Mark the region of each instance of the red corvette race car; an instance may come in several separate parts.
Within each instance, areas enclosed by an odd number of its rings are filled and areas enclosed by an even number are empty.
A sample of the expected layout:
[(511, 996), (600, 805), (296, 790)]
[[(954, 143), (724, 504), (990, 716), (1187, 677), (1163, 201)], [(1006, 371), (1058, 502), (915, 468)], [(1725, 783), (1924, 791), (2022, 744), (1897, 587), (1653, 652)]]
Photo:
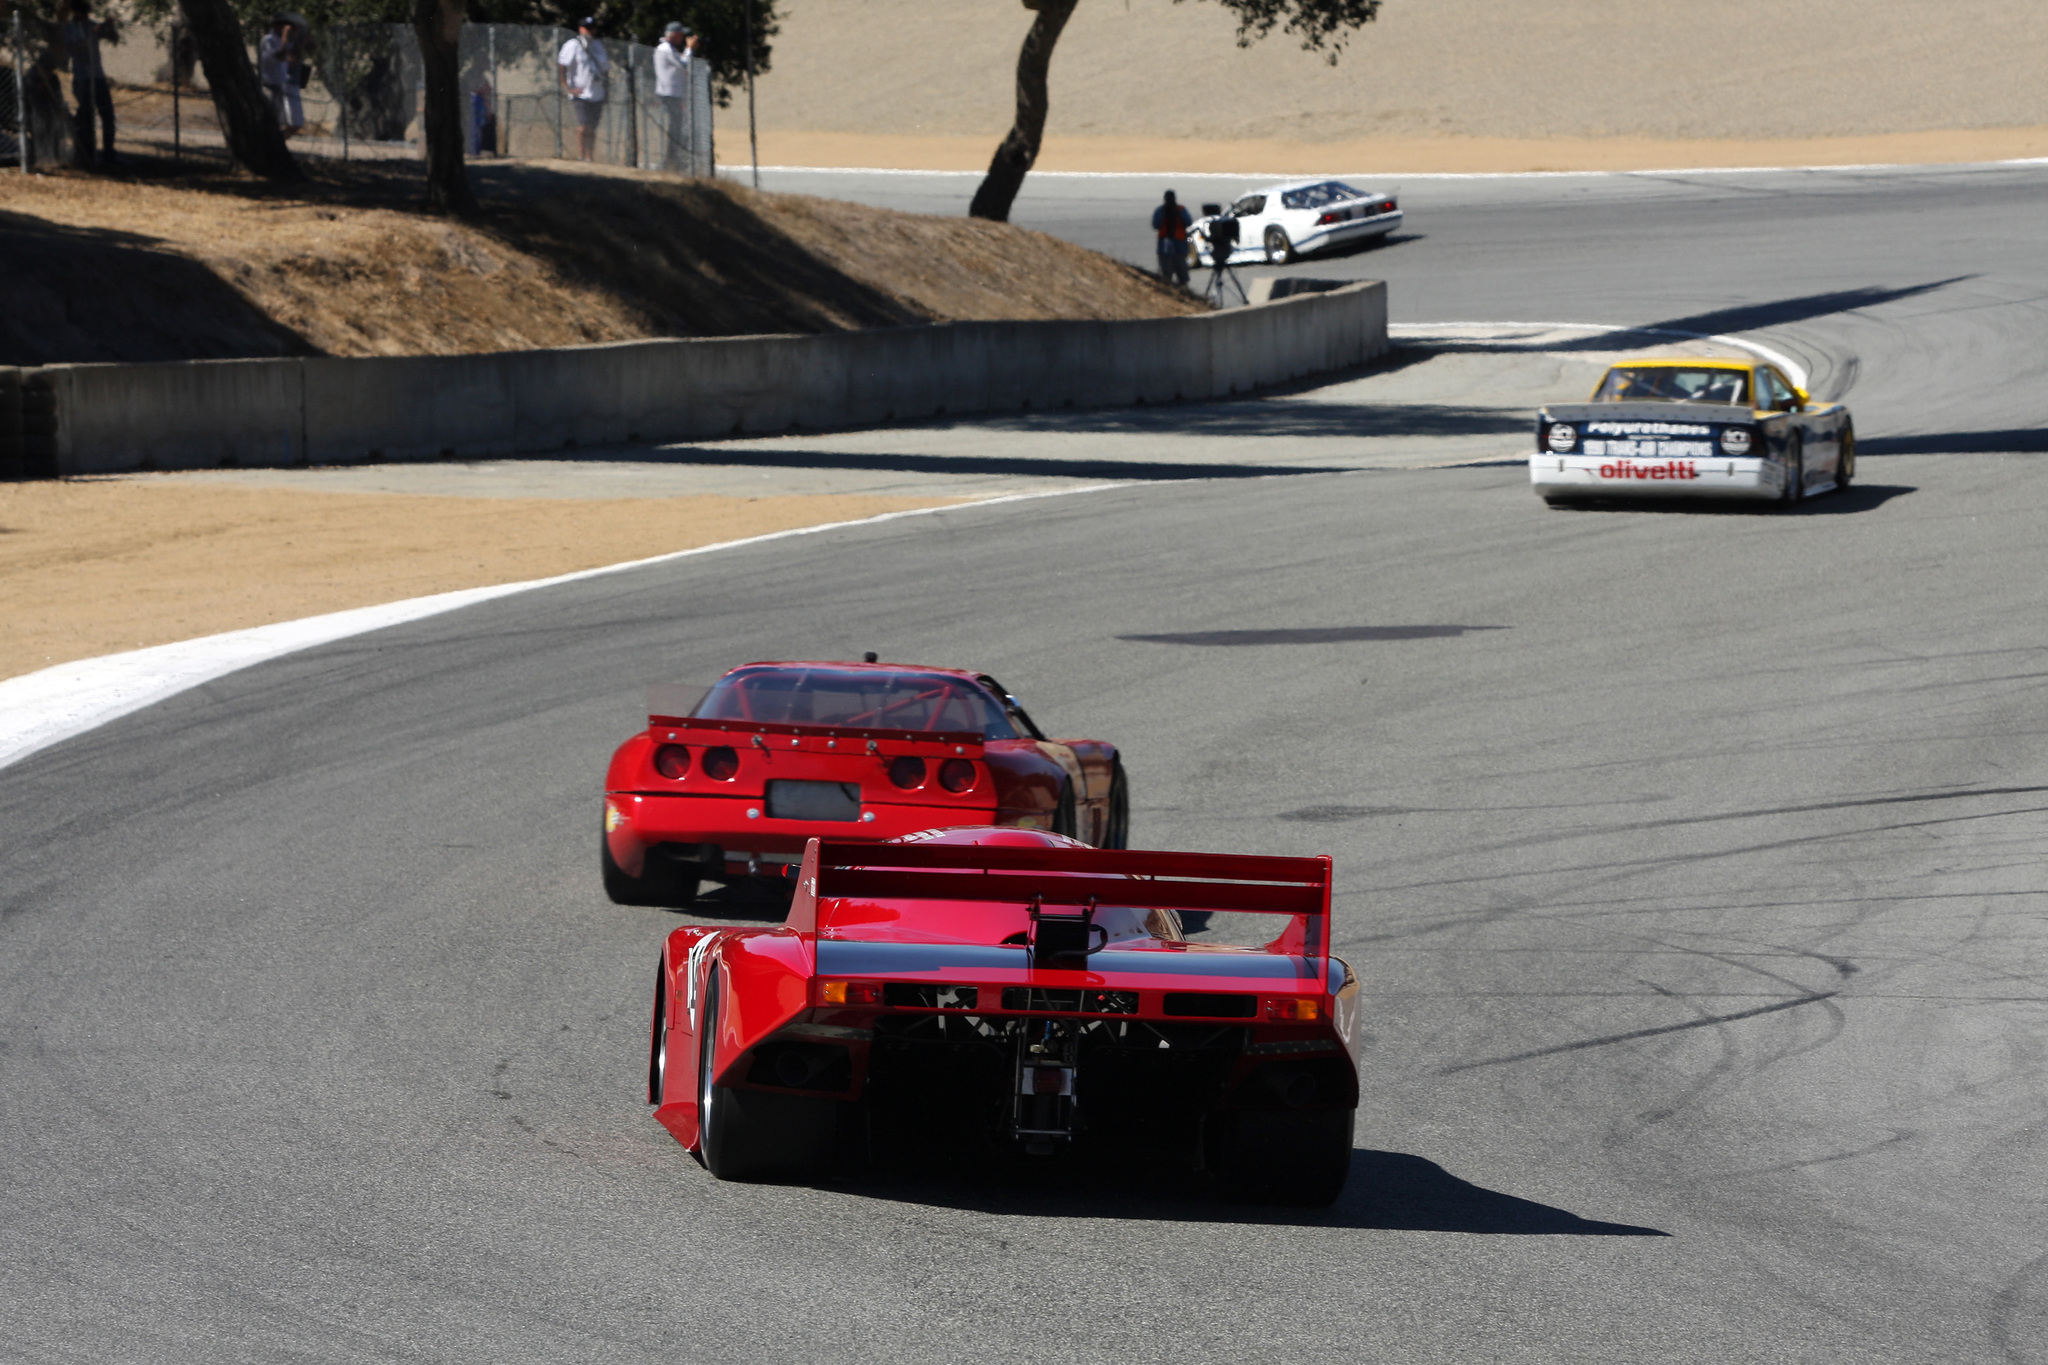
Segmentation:
[(800, 858), (810, 837), (880, 841), (936, 827), (984, 823), (1043, 829), (1107, 848), (1124, 848), (1128, 837), (1129, 790), (1116, 748), (1100, 740), (1048, 740), (1012, 696), (990, 676), (963, 671), (878, 663), (791, 662), (753, 663), (734, 669), (697, 699), (654, 688), (648, 727), (617, 748), (607, 772), (601, 859), (604, 887), (621, 904), (687, 905), (702, 881), (785, 874)]
[[(657, 1118), (721, 1180), (805, 1174), (860, 1152), (1039, 1157), (1143, 1154), (1145, 1169), (1207, 1180), (1243, 1198), (1316, 1206), (1334, 1201), (1348, 1174), (1357, 1102), (1356, 983), (1345, 962), (1329, 954), (1329, 859), (1100, 850), (1046, 832), (981, 827), (928, 832), (886, 844), (810, 841), (786, 923), (776, 927), (681, 926), (666, 939), (655, 990), (648, 1093)], [(1237, 947), (1191, 942), (1181, 928), (1182, 910), (1285, 916), (1280, 933), (1261, 945)]]

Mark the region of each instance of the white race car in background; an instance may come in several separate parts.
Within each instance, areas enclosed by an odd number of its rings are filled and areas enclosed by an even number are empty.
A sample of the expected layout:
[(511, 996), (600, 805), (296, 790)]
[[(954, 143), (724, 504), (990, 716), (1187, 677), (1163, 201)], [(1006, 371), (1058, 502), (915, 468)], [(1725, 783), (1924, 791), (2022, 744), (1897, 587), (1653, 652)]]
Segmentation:
[(1209, 225), (1221, 217), (1235, 218), (1239, 229), (1233, 262), (1263, 261), (1273, 264), (1289, 263), (1306, 253), (1388, 234), (1403, 221), (1394, 194), (1359, 190), (1343, 182), (1324, 179), (1286, 183), (1246, 193), (1221, 214), (1200, 217), (1189, 233), (1190, 249), (1199, 265), (1214, 265), (1209, 248)]

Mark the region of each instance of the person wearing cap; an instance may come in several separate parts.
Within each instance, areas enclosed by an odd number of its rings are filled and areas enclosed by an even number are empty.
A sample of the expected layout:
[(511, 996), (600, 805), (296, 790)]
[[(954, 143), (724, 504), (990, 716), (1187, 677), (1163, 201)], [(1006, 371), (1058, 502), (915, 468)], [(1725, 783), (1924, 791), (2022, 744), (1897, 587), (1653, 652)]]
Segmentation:
[(604, 44), (594, 34), (597, 20), (590, 15), (579, 22), (577, 35), (564, 43), (558, 56), (558, 71), (562, 85), (575, 109), (578, 128), (578, 153), (581, 160), (591, 161), (607, 95), (605, 81), (611, 65)]
[[(669, 22), (654, 52), (655, 94), (665, 111), (667, 140), (662, 163), (663, 170), (678, 171), (686, 169), (685, 160), (690, 145), (687, 100), (698, 39), (692, 30), (679, 22)], [(694, 160), (687, 168), (694, 170)]]

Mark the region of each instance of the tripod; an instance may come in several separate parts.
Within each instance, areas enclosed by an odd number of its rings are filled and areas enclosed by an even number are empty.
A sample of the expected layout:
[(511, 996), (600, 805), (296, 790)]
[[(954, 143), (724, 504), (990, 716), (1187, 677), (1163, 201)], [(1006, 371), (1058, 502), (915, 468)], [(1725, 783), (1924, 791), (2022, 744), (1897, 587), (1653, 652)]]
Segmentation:
[(1205, 289), (1205, 297), (1212, 307), (1220, 309), (1228, 306), (1228, 291), (1234, 288), (1241, 304), (1248, 304), (1248, 296), (1234, 270), (1228, 263), (1228, 254), (1215, 252), (1212, 247), (1212, 271)]

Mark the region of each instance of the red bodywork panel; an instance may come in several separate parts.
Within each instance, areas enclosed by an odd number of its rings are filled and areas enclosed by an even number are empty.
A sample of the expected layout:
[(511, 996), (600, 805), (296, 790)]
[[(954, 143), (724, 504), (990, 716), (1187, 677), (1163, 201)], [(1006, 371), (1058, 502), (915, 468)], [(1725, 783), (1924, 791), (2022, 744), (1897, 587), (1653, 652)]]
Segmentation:
[[(849, 1067), (824, 1098), (859, 1100), (865, 1080), (868, 1042), (883, 1017), (950, 1014), (996, 1023), (1025, 1016), (1172, 1023), (1200, 1020), (1246, 1030), (1232, 1085), (1277, 1059), (1343, 1058), (1344, 1082), (1333, 1103), (1356, 1106), (1356, 983), (1347, 965), (1329, 954), (1330, 859), (1102, 850), (1036, 831), (980, 827), (936, 831), (887, 845), (810, 840), (787, 921), (773, 928), (682, 927), (670, 934), (662, 956), (649, 1074), (656, 1118), (687, 1146), (696, 1148), (700, 1009), (713, 973), (719, 974), (719, 1027), (711, 1051), (712, 1076), (722, 1086), (777, 1090), (748, 1060), (765, 1044), (823, 1041), (846, 1048)], [(1145, 930), (1087, 953), (1081, 967), (1037, 966), (1021, 940), (1032, 931), (1034, 908), (1083, 908), (1128, 925), (1144, 917)], [(1261, 949), (1191, 943), (1180, 936), (1176, 911), (1221, 911), (1284, 916), (1284, 927)], [(869, 999), (849, 1003), (826, 999), (824, 984)]]
[[(1098, 844), (1110, 826), (1109, 794), (1116, 758), (1115, 746), (1096, 740), (984, 739), (980, 733), (777, 723), (653, 714), (647, 727), (617, 748), (606, 771), (604, 828), (611, 859), (629, 876), (642, 876), (649, 848), (661, 844), (695, 846), (730, 864), (767, 854), (772, 862), (793, 862), (811, 837), (880, 842), (928, 829), (976, 823), (1051, 830), (1064, 782), (1075, 794), (1078, 836)], [(851, 820), (779, 817), (769, 803), (771, 781), (843, 784), (859, 792), (858, 808)], [(739, 667), (932, 673), (993, 697), (983, 677), (972, 672), (891, 664), (753, 664)], [(940, 767), (950, 759), (973, 765), (973, 780), (961, 791), (948, 790), (940, 781)], [(923, 760), (923, 778), (908, 788), (891, 780), (891, 763), (899, 759)], [(670, 745), (689, 754), (688, 766), (673, 777), (657, 769), (655, 756)], [(706, 771), (705, 755), (730, 753), (730, 770)]]

